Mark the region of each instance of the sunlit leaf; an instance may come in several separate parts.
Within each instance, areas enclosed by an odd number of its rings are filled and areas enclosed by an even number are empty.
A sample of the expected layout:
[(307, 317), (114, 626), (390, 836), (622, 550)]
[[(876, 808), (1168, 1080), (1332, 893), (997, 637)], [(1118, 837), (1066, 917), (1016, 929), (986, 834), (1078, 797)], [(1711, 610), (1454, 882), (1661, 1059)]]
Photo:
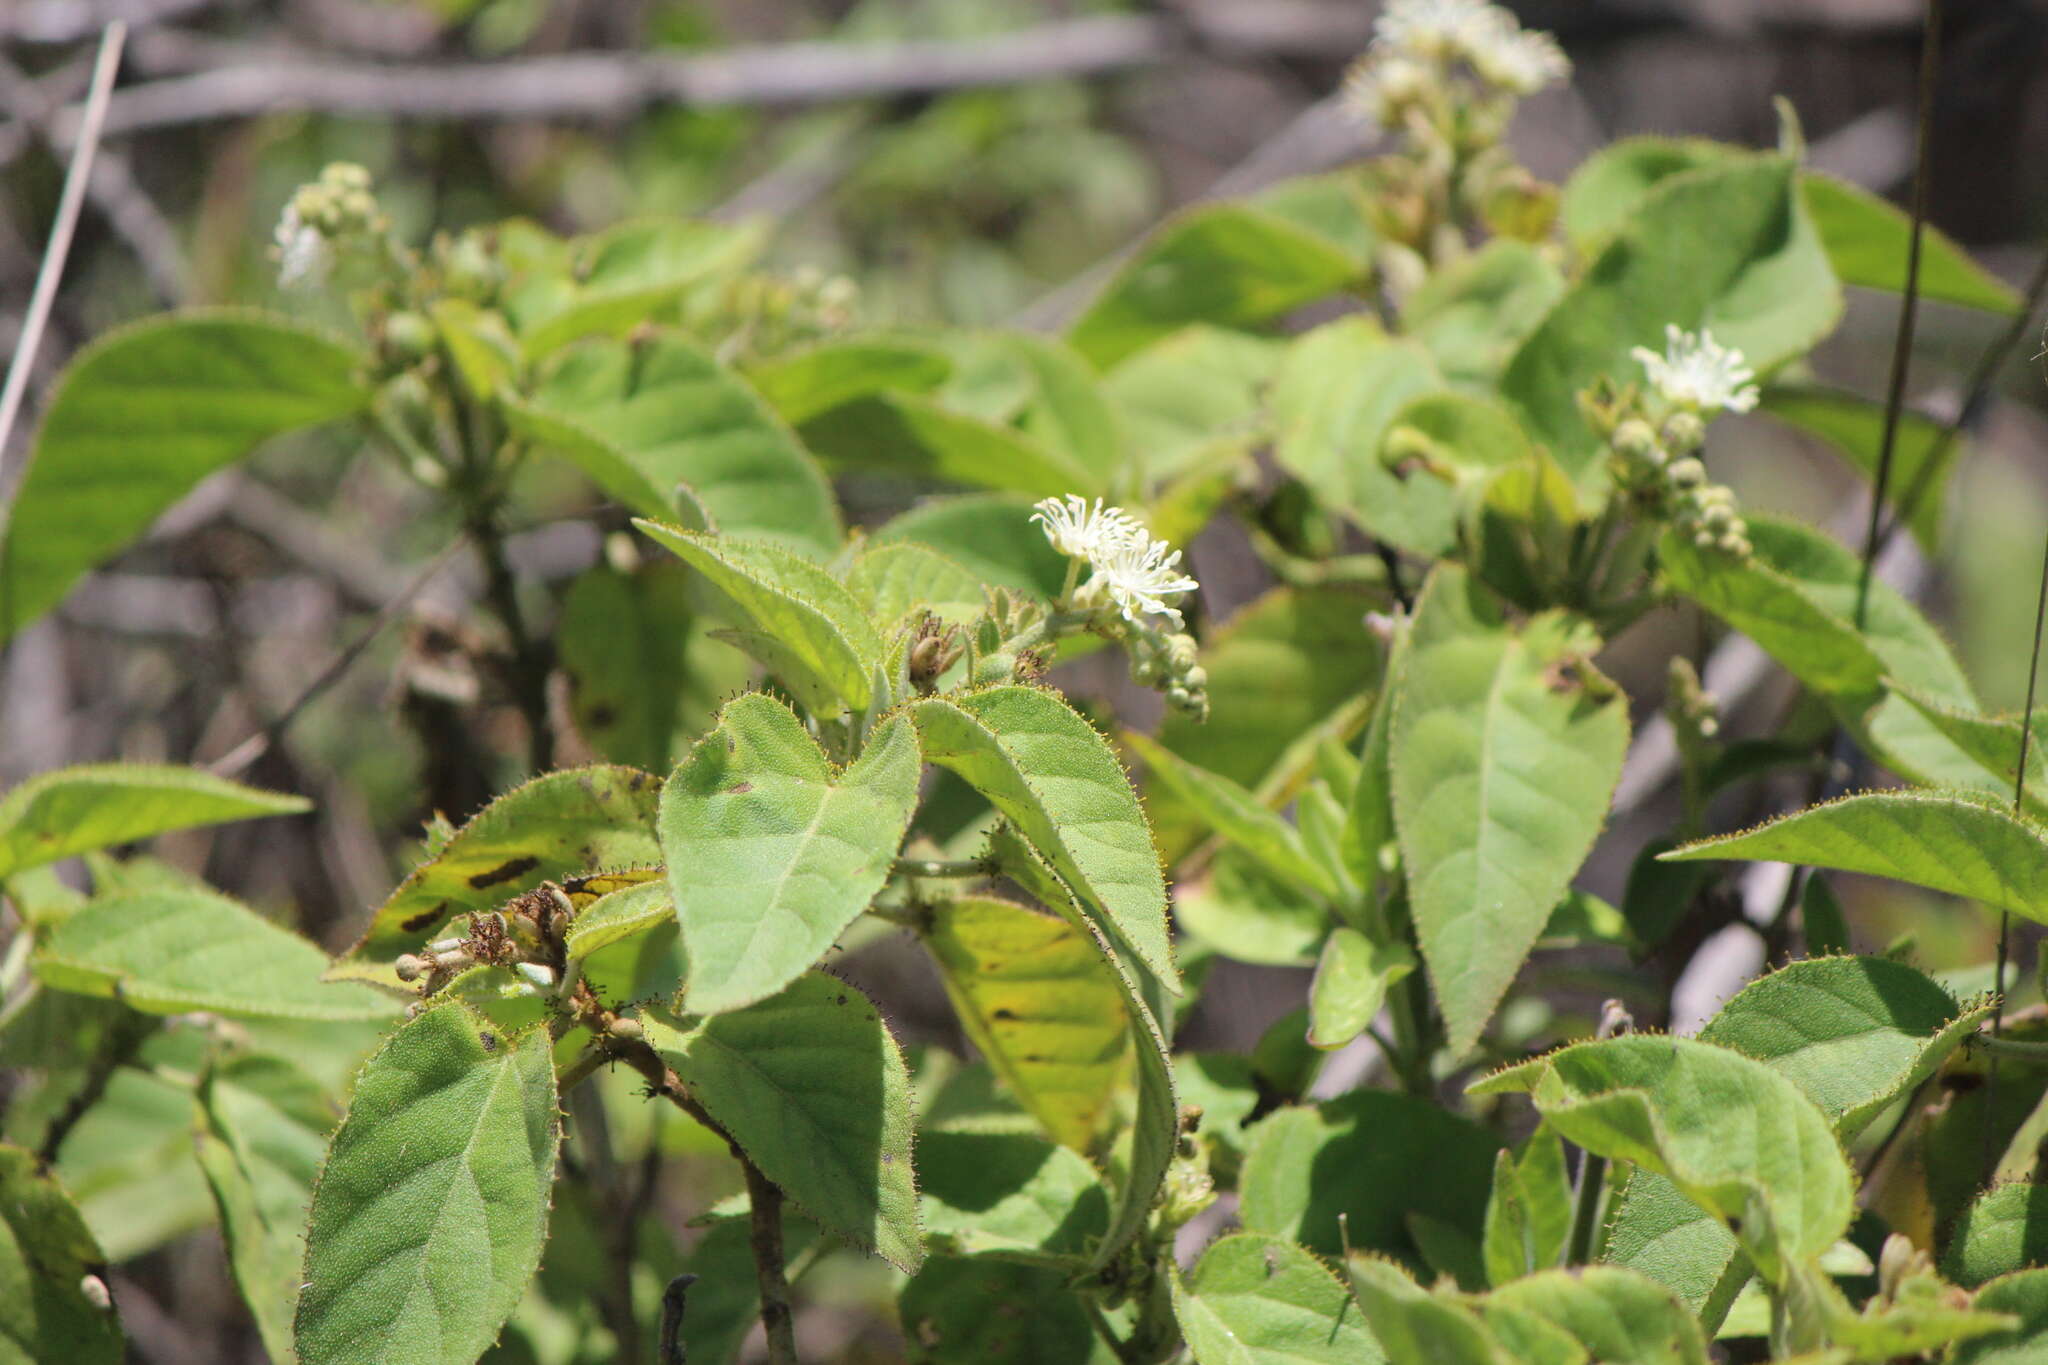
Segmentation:
[(21, 781), (0, 797), (0, 878), (84, 852), (142, 840), (167, 831), (311, 810), (311, 803), (301, 797), (255, 789), (194, 768), (137, 764), (97, 764), (62, 768)]
[(1281, 1238), (1243, 1232), (1211, 1243), (1185, 1278), (1176, 1269), (1170, 1272), (1174, 1312), (1196, 1365), (1376, 1365), (1387, 1358), (1363, 1323), (1363, 1313), (1333, 1273), (1310, 1253)]
[[(0, 1361), (8, 1365), (115, 1365), (126, 1357), (122, 1333), (113, 1308), (93, 1302), (83, 1283), (88, 1276), (104, 1275), (106, 1260), (68, 1195), (39, 1165), (33, 1153), (18, 1147), (0, 1144)], [(97, 1279), (102, 1296), (106, 1293), (105, 1281)]]

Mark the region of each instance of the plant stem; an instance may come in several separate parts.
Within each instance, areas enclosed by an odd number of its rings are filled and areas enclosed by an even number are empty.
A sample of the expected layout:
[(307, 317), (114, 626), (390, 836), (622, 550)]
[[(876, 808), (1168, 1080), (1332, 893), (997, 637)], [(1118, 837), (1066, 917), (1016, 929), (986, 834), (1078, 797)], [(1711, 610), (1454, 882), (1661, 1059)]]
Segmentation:
[(1941, 0), (1927, 0), (1925, 30), (1922, 41), (1916, 124), (1916, 164), (1911, 193), (1911, 221), (1904, 290), (1887, 391), (1884, 427), (1872, 494), (1853, 620), (1859, 633), (1866, 627), (1870, 589), (1907, 383), (1919, 301), (1922, 248), (1927, 212), (1932, 150), (1932, 113), (1939, 68), (1942, 8)]
[(546, 657), (531, 634), (518, 599), (516, 582), (506, 555), (504, 537), (495, 505), (476, 509), (468, 519), (467, 533), (483, 561), (486, 575), (486, 598), (506, 633), (512, 652), (512, 689), (528, 730), (528, 767), (536, 774), (553, 767), (554, 740), (546, 693), (548, 669)]
[(144, 1041), (156, 1030), (156, 1019), (129, 1011), (114, 1021), (107, 1036), (93, 1058), (82, 1086), (52, 1120), (36, 1150), (38, 1166), (53, 1167), (69, 1134), (103, 1096), (114, 1074), (132, 1059)]
[(760, 1292), (760, 1310), (771, 1365), (798, 1365), (789, 1288), (785, 1272), (781, 1212), (783, 1194), (735, 1145), (733, 1150), (744, 1171), (750, 1203), (751, 1244)]
[[(1987, 1067), (1985, 1117), (1982, 1135), (1981, 1174), (1987, 1181), (1993, 1173), (1995, 1106), (2004, 1004), (2006, 970), (2009, 958), (2011, 926), (2010, 912), (2001, 912), (1995, 971), (1990, 1063)], [(2030, 755), (2033, 716), (2037, 695), (2044, 624), (2048, 624), (2048, 537), (2045, 537), (2025, 704), (2020, 714), (2020, 740), (2012, 811), (2017, 818), (2024, 808), (2027, 768)]]
[(1586, 1264), (1590, 1260), (1605, 1183), (1607, 1159), (1582, 1148), (1582, 1157), (1574, 1199), (1574, 1213), (1565, 1255), (1565, 1266), (1570, 1267)]

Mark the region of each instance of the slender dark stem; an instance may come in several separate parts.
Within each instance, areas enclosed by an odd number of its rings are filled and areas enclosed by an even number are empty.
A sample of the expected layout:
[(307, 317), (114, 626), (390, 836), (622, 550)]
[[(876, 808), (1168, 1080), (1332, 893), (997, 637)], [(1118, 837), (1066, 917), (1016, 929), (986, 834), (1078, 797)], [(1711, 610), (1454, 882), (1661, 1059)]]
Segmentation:
[(760, 1315), (765, 1331), (770, 1365), (796, 1365), (798, 1360), (793, 1329), (793, 1316), (784, 1260), (781, 1210), (783, 1194), (735, 1145), (733, 1154), (742, 1162), (750, 1203), (751, 1244), (760, 1292)]
[(54, 1165), (68, 1136), (103, 1096), (115, 1073), (130, 1061), (155, 1028), (155, 1019), (130, 1011), (114, 1021), (107, 1036), (93, 1058), (83, 1084), (52, 1120), (36, 1150), (37, 1163), (43, 1168)]
[(1916, 166), (1911, 195), (1911, 231), (1909, 239), (1905, 285), (1887, 392), (1885, 420), (1857, 590), (1854, 623), (1860, 632), (1866, 625), (1870, 589), (1883, 514), (1888, 492), (1910, 365), (1910, 356), (1917, 320), (1922, 249), (1931, 173), (1931, 123), (1940, 56), (1941, 0), (1928, 0), (1920, 63), (1916, 140)]
[[(2021, 731), (2013, 808), (2016, 816), (2022, 811), (2025, 796), (2027, 767), (2030, 755), (2032, 723), (2037, 693), (2044, 624), (2048, 624), (2048, 537), (2044, 537), (2044, 548), (2025, 703), (2021, 715)], [(2002, 1033), (2006, 972), (2010, 949), (2010, 912), (2001, 912), (1994, 981), (1994, 1002), (1990, 1036), (1996, 1041)], [(2000, 1057), (1994, 1048), (1987, 1064), (1981, 1170), (1985, 1179), (1991, 1176), (1994, 1151), (1995, 1103)]]
[[(1585, 1265), (1592, 1257), (1604, 1193), (1607, 1159), (1582, 1148), (1578, 1180), (1574, 1195), (1574, 1213), (1565, 1253), (1565, 1266)], [(1633, 1031), (1634, 1021), (1619, 999), (1604, 1001), (1594, 1037), (1600, 1041)]]
[(658, 1343), (658, 1365), (687, 1365), (686, 1353), (687, 1345), (681, 1333), (682, 1322), (685, 1312), (687, 1291), (699, 1278), (692, 1274), (683, 1274), (672, 1279), (664, 1290), (662, 1301), (662, 1313)]
[(554, 743), (547, 699), (547, 662), (527, 624), (518, 599), (516, 583), (506, 553), (503, 532), (494, 509), (488, 509), (471, 516), (467, 530), (483, 562), (486, 575), (486, 599), (505, 630), (512, 652), (512, 688), (528, 730), (529, 769), (538, 774), (552, 768)]
[(1940, 474), (1951, 448), (1980, 418), (1993, 393), (1999, 375), (2023, 339), (2032, 333), (2032, 321), (2048, 291), (2048, 253), (2043, 254), (2017, 308), (1998, 337), (1981, 353), (1965, 387), (1965, 399), (1915, 473), (1914, 479), (1897, 501), (1896, 510), (1880, 536), (1877, 549), (1880, 554), (1902, 527), (1910, 523), (1921, 501)]

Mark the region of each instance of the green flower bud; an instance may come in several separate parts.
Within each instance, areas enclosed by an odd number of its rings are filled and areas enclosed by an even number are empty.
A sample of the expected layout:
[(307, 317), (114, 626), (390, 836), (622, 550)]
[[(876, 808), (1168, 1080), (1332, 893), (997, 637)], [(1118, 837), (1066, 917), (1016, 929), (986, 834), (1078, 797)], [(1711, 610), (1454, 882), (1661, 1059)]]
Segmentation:
[(403, 361), (417, 361), (430, 353), (437, 341), (437, 332), (432, 322), (422, 314), (409, 310), (401, 310), (391, 314), (384, 320), (383, 339), (386, 347), (393, 356)]
[(1611, 443), (1616, 453), (1629, 462), (1640, 464), (1663, 464), (1663, 455), (1658, 446), (1656, 434), (1647, 422), (1638, 417), (1623, 421), (1615, 430)]
[(1671, 415), (1666, 421), (1663, 428), (1663, 439), (1667, 446), (1674, 452), (1682, 456), (1691, 456), (1703, 446), (1706, 432), (1705, 421), (1696, 413), (1685, 409)]
[(1696, 488), (1703, 486), (1706, 480), (1706, 469), (1699, 459), (1688, 456), (1675, 461), (1668, 467), (1668, 477), (1673, 486), (1681, 489)]

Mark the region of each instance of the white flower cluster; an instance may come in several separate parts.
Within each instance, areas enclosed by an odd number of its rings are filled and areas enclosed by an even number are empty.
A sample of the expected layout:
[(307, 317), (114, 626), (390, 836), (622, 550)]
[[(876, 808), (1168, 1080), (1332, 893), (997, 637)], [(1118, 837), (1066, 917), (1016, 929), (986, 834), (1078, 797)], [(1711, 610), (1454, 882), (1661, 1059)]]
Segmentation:
[(278, 264), (278, 284), (285, 289), (318, 289), (325, 281), (333, 265), (333, 249), (325, 234), (302, 218), (296, 203), (288, 203), (273, 234)]
[(1705, 328), (1697, 336), (1674, 325), (1667, 326), (1667, 350), (1662, 355), (1646, 347), (1636, 347), (1631, 354), (1642, 364), (1652, 387), (1669, 403), (1682, 409), (1705, 413), (1721, 411), (1748, 412), (1755, 408), (1761, 395), (1752, 381), (1755, 377), (1740, 350), (1719, 345)]
[(1063, 498), (1047, 498), (1036, 504), (1032, 520), (1040, 523), (1051, 545), (1072, 559), (1085, 562), (1092, 574), (1076, 596), (1080, 602), (1113, 603), (1124, 618), (1135, 626), (1143, 626), (1147, 613), (1168, 618), (1178, 627), (1183, 617), (1174, 602), (1200, 585), (1179, 569), (1181, 553), (1153, 537), (1129, 514), (1098, 499), (1092, 503), (1077, 494)]
[(1528, 96), (1568, 78), (1572, 66), (1550, 34), (1523, 28), (1512, 12), (1483, 0), (1389, 0), (1376, 22), (1373, 46), (1347, 75), (1344, 98), (1355, 114), (1372, 123), (1389, 126), (1398, 123), (1401, 109), (1461, 63), (1492, 90), (1514, 96)]
[(284, 209), (273, 234), (274, 252), (279, 264), (279, 286), (288, 289), (316, 289), (326, 282), (341, 248), (384, 229), (383, 215), (371, 190), (371, 177), (366, 169), (350, 163), (334, 163), (324, 168), (318, 180), (300, 187)]

